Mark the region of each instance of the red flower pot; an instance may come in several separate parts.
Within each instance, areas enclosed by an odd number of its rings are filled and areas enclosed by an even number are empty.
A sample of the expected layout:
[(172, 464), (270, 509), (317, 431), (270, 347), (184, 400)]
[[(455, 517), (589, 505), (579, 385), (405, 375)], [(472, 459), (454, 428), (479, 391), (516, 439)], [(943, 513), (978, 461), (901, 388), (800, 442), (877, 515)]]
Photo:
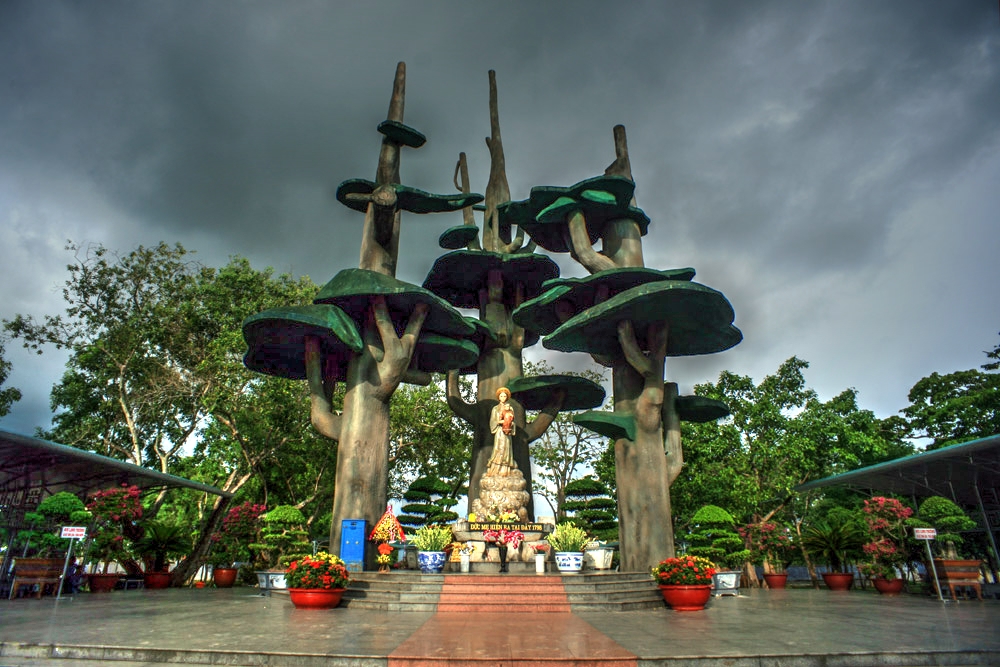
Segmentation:
[(144, 575), (144, 587), (147, 589), (164, 589), (169, 587), (171, 578), (170, 574), (166, 572), (149, 572)]
[(712, 584), (704, 585), (659, 585), (665, 601), (674, 611), (696, 611), (704, 608), (711, 595)]
[(236, 580), (238, 572), (238, 568), (223, 568), (217, 567), (213, 569), (213, 583), (218, 588), (228, 588), (233, 586)]
[(330, 609), (339, 605), (343, 592), (346, 590), (342, 588), (328, 589), (312, 589), (290, 588), (288, 590), (291, 601), (297, 609)]
[(848, 591), (853, 583), (854, 576), (853, 573), (832, 572), (834, 573), (823, 573), (822, 576), (829, 590), (838, 591)]
[(95, 573), (88, 575), (89, 588), (91, 593), (102, 593), (111, 592), (114, 588), (119, 579), (119, 574), (101, 574)]
[(898, 595), (903, 589), (904, 585), (904, 581), (902, 578), (898, 578), (890, 580), (882, 577), (877, 577), (871, 581), (875, 588), (879, 593), (887, 595)]
[(785, 573), (777, 574), (779, 573), (764, 573), (763, 577), (766, 582), (769, 589), (785, 589), (788, 575)]

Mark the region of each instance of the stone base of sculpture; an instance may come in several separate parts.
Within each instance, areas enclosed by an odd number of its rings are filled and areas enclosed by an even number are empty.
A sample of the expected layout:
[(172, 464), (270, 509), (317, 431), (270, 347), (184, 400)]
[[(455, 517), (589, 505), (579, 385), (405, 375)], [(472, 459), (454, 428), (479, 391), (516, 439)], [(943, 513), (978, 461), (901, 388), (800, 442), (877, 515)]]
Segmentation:
[(471, 512), (481, 517), (500, 512), (514, 512), (520, 520), (526, 523), (529, 519), (526, 507), (530, 500), (530, 494), (526, 491), (527, 483), (520, 470), (514, 467), (505, 475), (492, 475), (488, 473), (481, 478), (479, 498), (472, 500)]

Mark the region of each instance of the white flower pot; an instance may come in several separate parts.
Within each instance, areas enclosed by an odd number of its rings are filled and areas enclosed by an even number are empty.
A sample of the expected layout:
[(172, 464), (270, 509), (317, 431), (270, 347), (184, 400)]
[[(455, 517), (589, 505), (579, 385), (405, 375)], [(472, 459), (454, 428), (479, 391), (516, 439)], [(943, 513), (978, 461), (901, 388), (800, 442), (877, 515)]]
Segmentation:
[(564, 573), (576, 573), (581, 571), (583, 564), (583, 552), (555, 552), (555, 558), (558, 570)]
[(535, 570), (536, 574), (545, 574), (546, 570), (545, 561), (546, 557), (546, 553), (536, 553), (535, 556)]
[(470, 573), (470, 554), (460, 554), (460, 573)]

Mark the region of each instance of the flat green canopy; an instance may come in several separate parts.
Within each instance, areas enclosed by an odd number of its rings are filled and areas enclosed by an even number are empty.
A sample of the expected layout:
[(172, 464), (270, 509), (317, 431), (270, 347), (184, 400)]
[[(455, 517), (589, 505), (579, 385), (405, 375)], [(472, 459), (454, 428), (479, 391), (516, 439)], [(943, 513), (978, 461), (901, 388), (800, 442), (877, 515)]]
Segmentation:
[(687, 422), (702, 423), (721, 419), (731, 414), (728, 406), (723, 402), (718, 400), (700, 396), (690, 395), (692, 396), (677, 396), (675, 404), (680, 419)]
[(476, 331), (460, 313), (439, 297), (422, 287), (400, 281), (387, 275), (363, 269), (346, 269), (341, 271), (322, 288), (315, 299), (314, 303), (328, 303), (338, 306), (360, 326), (364, 326), (372, 299), (380, 295), (385, 297), (390, 314), (398, 334), (402, 332), (415, 306), (419, 303), (425, 303), (431, 306), (422, 330), (456, 338), (466, 338)]
[[(483, 200), (483, 196), (475, 193), (460, 193), (444, 195), (431, 193), (399, 184), (392, 184), (397, 196), (398, 207), (409, 212), (420, 214), (456, 211)], [(349, 208), (362, 213), (366, 212), (371, 195), (375, 190), (378, 184), (366, 179), (347, 179), (338, 186), (336, 193), (337, 200)], [(351, 197), (347, 195), (362, 195)]]
[(547, 281), (542, 285), (543, 293), (524, 303), (512, 313), (513, 322), (548, 336), (565, 321), (559, 317), (560, 310), (574, 315), (593, 306), (599, 291), (606, 290), (608, 298), (639, 285), (666, 280), (676, 280), (691, 281), (696, 271), (692, 268), (661, 270), (642, 267), (626, 267), (602, 271), (583, 278), (557, 278)]
[(635, 422), (633, 416), (611, 412), (597, 411), (590, 411), (573, 416), (573, 422), (588, 429), (613, 440), (624, 438), (635, 440)]
[(451, 250), (455, 250), (467, 247), (472, 240), (478, 237), (479, 229), (477, 225), (460, 225), (449, 228), (439, 236), (439, 246), (445, 249)]
[(489, 270), (499, 270), (506, 284), (523, 283), (526, 298), (530, 298), (540, 293), (544, 282), (559, 275), (559, 267), (552, 259), (545, 255), (530, 253), (507, 254), (484, 251), (460, 250), (440, 256), (435, 262), (423, 283), (424, 287), (459, 308), (479, 308), (479, 291), (486, 287)]
[(399, 144), (414, 148), (420, 148), (426, 141), (426, 137), (418, 131), (400, 122), (392, 120), (386, 120), (378, 125), (377, 130), (392, 141)]
[(458, 370), (476, 363), (480, 353), (479, 349), (474, 342), (467, 340), (461, 340), (430, 333), (419, 336), (409, 368), (429, 372), (446, 372), (450, 370)]
[(507, 384), (512, 396), (527, 410), (535, 411), (544, 409), (550, 401), (554, 390), (562, 389), (567, 392), (561, 411), (573, 411), (593, 408), (602, 405), (607, 394), (601, 385), (582, 377), (566, 375), (542, 375), (514, 378)]
[(258, 372), (291, 379), (305, 379), (305, 336), (314, 336), (320, 339), (322, 357), (331, 369), (336, 368), (337, 379), (343, 379), (347, 362), (352, 354), (362, 351), (362, 340), (354, 321), (339, 308), (333, 305), (319, 304), (269, 309), (246, 318), (243, 323), (243, 335), (249, 347), (244, 359), (246, 367)]
[(600, 176), (582, 181), (570, 187), (538, 186), (531, 189), (528, 200), (506, 202), (497, 206), (501, 224), (516, 224), (527, 232), (537, 245), (553, 252), (570, 252), (567, 222), (570, 214), (578, 210), (583, 212), (587, 220), (587, 227), (592, 245), (601, 237), (605, 225), (608, 221), (618, 219), (632, 219), (638, 224), (642, 235), (646, 234), (650, 220), (640, 209), (629, 205), (636, 185), (627, 178), (613, 176)]
[(667, 356), (685, 356), (715, 353), (732, 347), (742, 341), (742, 332), (731, 324), (735, 316), (733, 309), (722, 293), (698, 283), (686, 281), (668, 280), (636, 286), (576, 315), (564, 323), (542, 342), (545, 348), (567, 352), (578, 351), (607, 356), (618, 356), (621, 352), (617, 332), (618, 322), (631, 319), (640, 346), (647, 351), (646, 330), (648, 325), (666, 322), (670, 326), (667, 350)]

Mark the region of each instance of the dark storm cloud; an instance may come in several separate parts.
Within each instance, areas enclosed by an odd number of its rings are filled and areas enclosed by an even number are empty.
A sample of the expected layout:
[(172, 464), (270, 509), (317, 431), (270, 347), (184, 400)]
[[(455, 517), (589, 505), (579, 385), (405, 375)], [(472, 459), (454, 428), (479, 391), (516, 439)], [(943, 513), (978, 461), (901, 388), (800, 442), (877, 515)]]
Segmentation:
[[(845, 277), (906, 270), (897, 239), (914, 204), (950, 191), (996, 159), (1000, 118), (997, 9), (992, 3), (896, 2), (513, 2), (484, 4), (453, 2), (46, 2), (0, 4), (0, 215), (7, 226), (7, 263), (37, 270), (42, 295), (5, 297), (0, 316), (8, 317), (33, 301), (54, 308), (50, 286), (63, 280), (58, 246), (68, 237), (126, 250), (139, 242), (180, 241), (210, 265), (236, 254), (322, 281), (357, 262), (361, 216), (337, 204), (331, 193), (342, 179), (374, 176), (380, 137), (374, 128), (385, 116), (396, 61), (407, 62), (406, 122), (429, 136), (426, 147), (403, 153), (401, 174), (406, 185), (448, 193), (458, 152), (468, 153), (475, 192), (486, 188), (487, 70), (497, 70), (502, 128), (512, 197), (523, 199), (534, 184), (566, 185), (600, 173), (613, 160), (612, 126), (626, 124), (639, 204), (653, 220), (643, 248), (648, 266), (694, 266), (705, 283), (723, 290), (733, 303), (747, 340), (730, 354), (675, 364), (701, 382), (731, 362), (743, 364), (741, 372), (771, 371), (801, 346), (782, 331), (789, 310), (821, 317), (827, 308), (803, 286), (824, 290)], [(461, 218), (453, 214), (405, 217), (399, 277), (420, 283), (437, 254), (436, 236)], [(997, 272), (973, 264), (968, 280), (987, 284)], [(980, 218), (969, 219), (955, 233), (985, 234)], [(831, 344), (829, 359), (813, 359), (813, 368), (844, 365)], [(996, 196), (977, 190), (978, 211), (997, 203)], [(572, 261), (559, 257), (564, 273), (582, 273)], [(955, 339), (943, 326), (935, 337)], [(878, 323), (888, 333), (901, 324)]]

